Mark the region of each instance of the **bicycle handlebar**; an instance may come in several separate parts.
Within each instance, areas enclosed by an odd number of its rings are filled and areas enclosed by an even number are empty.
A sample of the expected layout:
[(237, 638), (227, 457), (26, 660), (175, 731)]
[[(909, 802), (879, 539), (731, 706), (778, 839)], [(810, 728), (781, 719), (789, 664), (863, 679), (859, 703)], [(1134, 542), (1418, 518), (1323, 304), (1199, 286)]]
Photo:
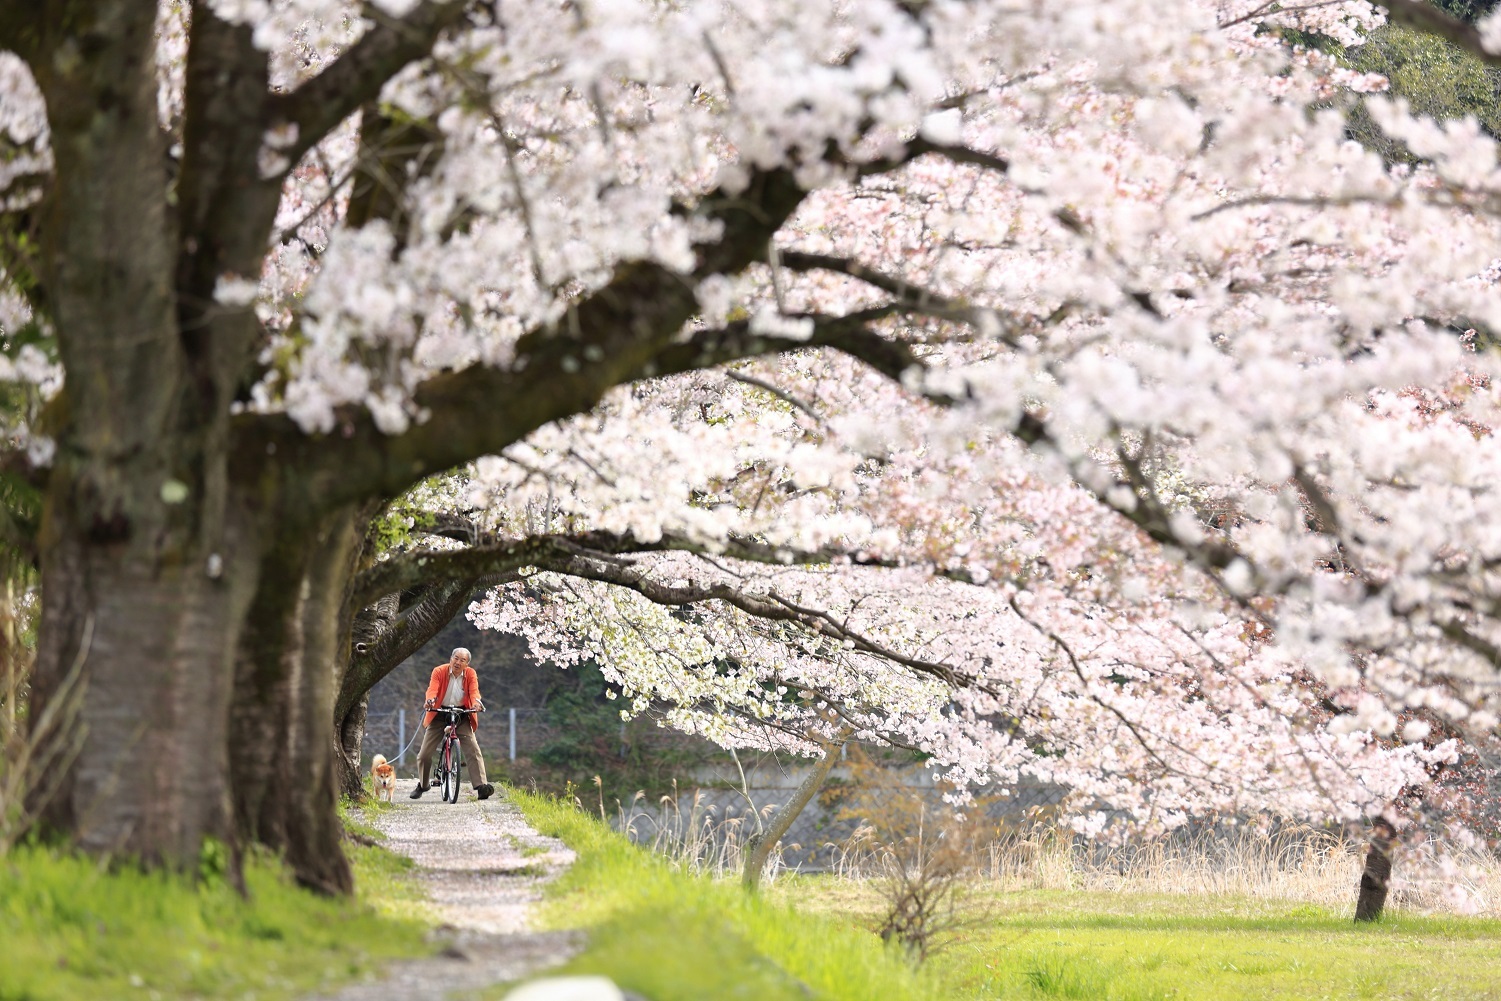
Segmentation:
[(424, 711), (459, 713), (477, 713), (486, 711), (483, 707), (477, 709), (473, 708), (431, 706), (433, 707), (424, 707)]

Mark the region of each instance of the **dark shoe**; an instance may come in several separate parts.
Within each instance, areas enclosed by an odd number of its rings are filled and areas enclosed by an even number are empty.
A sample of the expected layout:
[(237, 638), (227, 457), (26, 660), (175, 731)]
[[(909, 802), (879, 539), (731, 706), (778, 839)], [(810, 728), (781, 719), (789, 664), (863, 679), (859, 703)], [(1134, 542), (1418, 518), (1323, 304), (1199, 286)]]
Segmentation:
[(494, 792), (494, 785), (487, 783), (476, 786), (475, 790), (478, 799), (483, 800), (489, 798)]
[(424, 785), (418, 784), (409, 795), (409, 798), (414, 799), (419, 799), (423, 794), (427, 787)]

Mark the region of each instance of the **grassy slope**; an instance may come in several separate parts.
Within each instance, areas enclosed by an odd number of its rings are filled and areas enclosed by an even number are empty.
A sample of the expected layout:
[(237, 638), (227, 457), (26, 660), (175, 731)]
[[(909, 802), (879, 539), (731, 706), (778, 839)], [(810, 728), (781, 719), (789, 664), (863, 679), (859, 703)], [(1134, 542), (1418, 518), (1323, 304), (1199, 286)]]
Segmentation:
[[(1221, 897), (1091, 894), (1057, 891), (1020, 891), (988, 895), (981, 918), (931, 961), (957, 997), (1137, 1001), (1152, 999), (1476, 999), (1501, 997), (1501, 921), (1394, 915), (1374, 926), (1355, 926), (1348, 916), (1312, 906)], [(872, 889), (821, 877), (782, 881), (774, 895), (789, 904), (840, 915), (853, 927), (870, 927), (880, 906)]]
[(37, 848), (19, 848), (0, 861), (0, 1001), (74, 1001), (85, 998), (255, 998), (261, 1001), (292, 997), (320, 985), (356, 977), (395, 957), (424, 951), (423, 926), (410, 918), (419, 910), (415, 888), (402, 877), (405, 860), (372, 846), (351, 846), (362, 898), (355, 902), (323, 899), (293, 885), (273, 859), (256, 857), (247, 864), (248, 901), (214, 877), (198, 885), (182, 877), (121, 867), (106, 873), (93, 861)]
[(913, 1001), (946, 997), (932, 977), (917, 973), (870, 934), (847, 927), (835, 918), (812, 915), (766, 900), (747, 897), (737, 884), (688, 875), (635, 847), (600, 823), (559, 801), (513, 791), (529, 822), (543, 834), (559, 837), (580, 854), (577, 863), (550, 888), (541, 919), (551, 927), (587, 929), (588, 948), (561, 972), (606, 974), (626, 989), (656, 1001), (808, 999), (812, 1001)]

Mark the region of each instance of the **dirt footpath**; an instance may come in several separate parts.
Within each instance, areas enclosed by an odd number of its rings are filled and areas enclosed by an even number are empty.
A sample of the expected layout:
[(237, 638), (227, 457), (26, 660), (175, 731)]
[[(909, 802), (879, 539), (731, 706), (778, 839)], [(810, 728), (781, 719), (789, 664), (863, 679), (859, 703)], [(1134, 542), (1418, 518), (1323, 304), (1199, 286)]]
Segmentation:
[(556, 839), (541, 836), (526, 823), (519, 810), (500, 794), (484, 802), (476, 801), (466, 784), (463, 800), (456, 804), (443, 803), (435, 788), (417, 802), (405, 798), (413, 783), (405, 780), (399, 784), (395, 809), (366, 814), (364, 819), (387, 835), (384, 846), (417, 862), (416, 875), (442, 922), (436, 936), (446, 945), (439, 957), (394, 962), (380, 979), (349, 985), (332, 993), (317, 995), (307, 1001), (428, 1001), (530, 976), (563, 962), (583, 945), (578, 936), (567, 932), (537, 932), (530, 919), (543, 885), (573, 863), (574, 853)]

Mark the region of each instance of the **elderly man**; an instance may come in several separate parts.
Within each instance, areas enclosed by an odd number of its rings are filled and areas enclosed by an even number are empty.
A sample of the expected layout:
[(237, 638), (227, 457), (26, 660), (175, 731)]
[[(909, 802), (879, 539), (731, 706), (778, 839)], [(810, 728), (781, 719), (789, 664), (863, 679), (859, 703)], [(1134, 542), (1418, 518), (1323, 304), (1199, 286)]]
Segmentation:
[[(433, 757), (441, 742), (445, 723), (438, 720), (437, 708), (484, 709), (478, 687), (477, 674), (470, 665), (471, 655), (466, 648), (455, 648), (448, 663), (433, 668), (425, 700), (424, 734), (418, 757), (420, 781), (409, 797), (417, 800), (428, 787)], [(458, 724), (458, 734), (465, 759), (469, 762), (471, 782), (479, 799), (486, 799), (494, 792), (493, 786), (486, 781), (485, 763), (475, 736), (477, 729), (477, 714), (470, 714)]]

